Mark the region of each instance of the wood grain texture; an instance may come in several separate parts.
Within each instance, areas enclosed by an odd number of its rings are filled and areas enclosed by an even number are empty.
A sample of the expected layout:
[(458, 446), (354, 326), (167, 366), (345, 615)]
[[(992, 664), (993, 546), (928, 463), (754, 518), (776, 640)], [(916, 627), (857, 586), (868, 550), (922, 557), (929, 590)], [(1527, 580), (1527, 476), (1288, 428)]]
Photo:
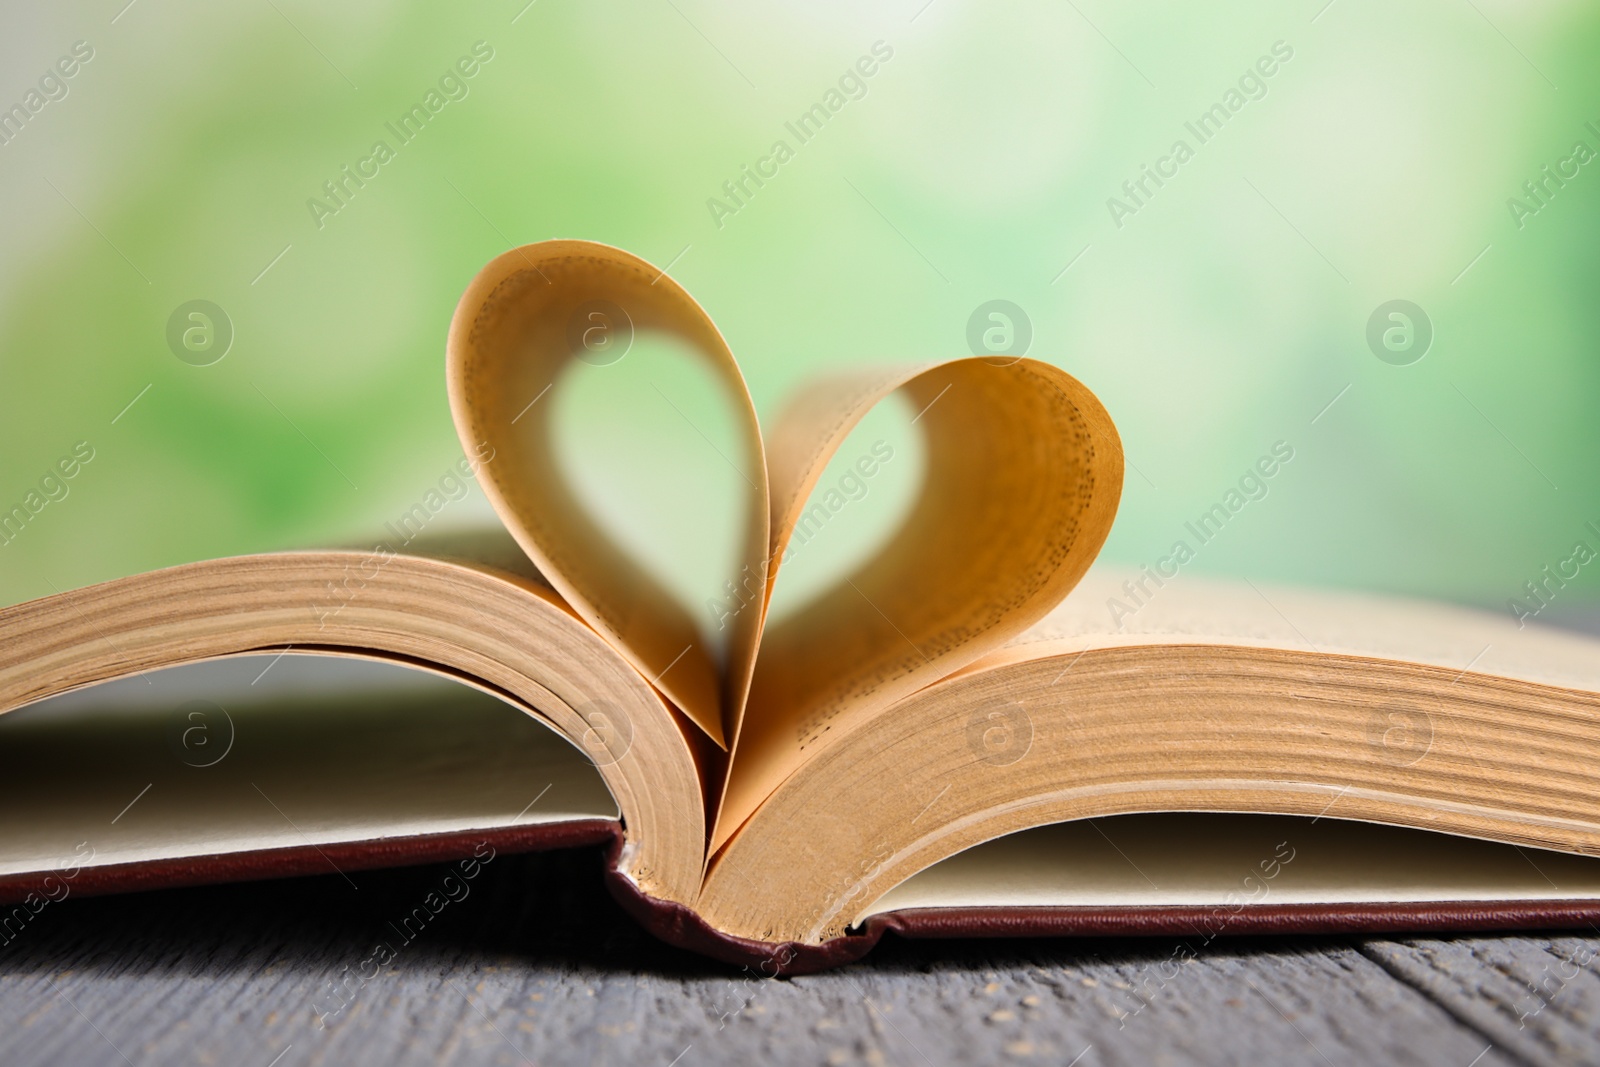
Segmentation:
[(1373, 941), (1364, 946), (1364, 953), (1403, 981), (1419, 989), (1460, 1019), (1468, 1020), (1499, 1047), (1529, 1064), (1552, 1065), (1600, 1061), (1600, 976), (1596, 968), (1600, 937), (1545, 937), (1465, 938), (1448, 940)]
[[(8, 1064), (216, 1064), (285, 1067), (313, 1064), (632, 1064), (686, 1067), (706, 1063), (933, 1065), (978, 1063), (1121, 1064), (1434, 1064), (1457, 1067), (1600, 1062), (1600, 937), (1370, 941), (1314, 939), (1215, 942), (1194, 952), (1177, 940), (885, 943), (861, 965), (794, 980), (758, 980), (662, 945), (633, 925), (601, 890), (599, 855), (584, 851), (496, 859), (406, 945), (394, 927), (443, 882), (446, 866), (354, 873), (355, 889), (339, 875), (52, 903), (0, 948), (0, 1060)], [(344, 1008), (330, 991), (347, 967), (353, 976), (382, 940), (399, 954), (368, 981), (353, 978)]]

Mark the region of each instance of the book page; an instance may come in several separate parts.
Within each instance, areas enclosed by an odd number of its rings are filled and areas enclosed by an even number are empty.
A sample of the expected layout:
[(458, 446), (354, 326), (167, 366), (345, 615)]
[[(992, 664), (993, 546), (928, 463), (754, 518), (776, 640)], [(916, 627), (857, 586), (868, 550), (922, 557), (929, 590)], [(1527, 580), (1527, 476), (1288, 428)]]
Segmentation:
[(981, 665), (1087, 649), (1186, 644), (1216, 644), (1384, 659), (1583, 690), (1600, 691), (1600, 663), (1594, 638), (1534, 622), (1523, 625), (1511, 614), (1353, 591), (1283, 587), (1257, 581), (1178, 574), (1156, 585), (1159, 574), (1097, 563), (1060, 606)]
[[(246, 653), (286, 654), (303, 652), (413, 664), (499, 697), (544, 722), (589, 755), (616, 804), (626, 815), (625, 873), (652, 894), (680, 902), (693, 901), (704, 867), (706, 738), (552, 592), (537, 582), (493, 566), (393, 552), (381, 547), (366, 551), (286, 552), (213, 560), (136, 575), (0, 609), (0, 721), (46, 698), (114, 679), (131, 678), (136, 689), (157, 669)], [(493, 546), (458, 544), (433, 546), (451, 556)]]
[(1412, 663), (1212, 641), (1073, 648), (1064, 641), (1006, 649), (875, 714), (785, 779), (716, 858), (697, 907), (729, 932), (820, 941), (838, 935), (894, 886), (968, 848), (1030, 828), (1112, 815), (1182, 811), (1246, 812), (1387, 823), (1547, 849), (1600, 854), (1600, 694)]
[[(977, 358), (838, 375), (812, 383), (775, 421), (769, 459), (745, 384), (728, 346), (702, 309), (664, 272), (618, 249), (581, 241), (551, 241), (512, 250), (494, 260), (469, 284), (452, 323), (447, 363), (452, 410), (464, 448), (486, 456), (479, 481), (510, 532), (563, 600), (731, 756), (710, 845), (715, 851), (779, 782), (848, 719), (881, 708), (996, 648), (1034, 623), (1072, 588), (1100, 549), (1115, 513), (1122, 485), (1122, 450), (1110, 417), (1085, 386), (1049, 364), (1013, 357)], [(694, 349), (734, 398), (743, 426), (742, 470), (755, 472), (745, 518), (739, 598), (724, 662), (705, 646), (690, 614), (586, 513), (553, 459), (551, 405), (538, 403), (572, 359), (610, 358), (602, 348), (622, 328), (667, 331)], [(810, 496), (830, 457), (870, 408), (898, 390), (909, 400), (926, 443), (927, 472), (917, 504), (893, 541), (839, 584), (765, 633), (768, 605), (792, 536), (809, 521)]]
[(733, 356), (709, 317), (670, 276), (626, 252), (590, 242), (551, 241), (512, 250), (496, 258), (476, 276), (458, 304), (448, 342), (448, 380), (453, 417), (466, 454), (483, 457), (478, 480), (506, 527), (565, 601), (718, 744), (727, 747), (744, 703), (766, 603), (733, 617), (725, 667), (703, 639), (691, 616), (655, 578), (620, 548), (582, 506), (557, 466), (551, 435), (554, 406), (545, 396), (571, 360), (617, 358), (609, 346), (626, 344), (636, 330), (657, 330), (676, 336), (705, 361), (735, 406), (743, 440), (740, 469), (754, 472), (742, 522), (741, 573), (762, 575), (769, 541), (764, 454), (753, 404)]
[(618, 809), (594, 764), (556, 732), (515, 706), (470, 686), (398, 664), (338, 657), (291, 654), (238, 656), (144, 672), (40, 701), (0, 716), (0, 805), (8, 814), (0, 875), (497, 828), (536, 823), (618, 818)]
[(819, 503), (809, 498), (829, 459), (867, 410), (897, 389), (906, 393), (926, 442), (926, 478), (919, 497), (902, 528), (884, 548), (833, 589), (766, 631), (711, 848), (713, 852), (731, 836), (779, 782), (847, 725), (965, 665), (1029, 627), (1075, 585), (1105, 541), (1120, 495), (1123, 465), (1120, 444), (1107, 413), (1083, 385), (1054, 367), (1030, 359), (962, 359), (928, 366), (863, 372), (821, 380), (802, 392), (778, 418), (769, 442), (773, 542), (769, 583), (777, 581), (789, 540)]
[(967, 849), (912, 876), (867, 908), (861, 917), (909, 908), (1030, 907), (1216, 907), (1221, 933), (1238, 908), (1252, 905), (1522, 901), (1600, 898), (1600, 858), (1572, 855), (1407, 828), (1328, 818), (1184, 812), (1112, 816), (1026, 830)]

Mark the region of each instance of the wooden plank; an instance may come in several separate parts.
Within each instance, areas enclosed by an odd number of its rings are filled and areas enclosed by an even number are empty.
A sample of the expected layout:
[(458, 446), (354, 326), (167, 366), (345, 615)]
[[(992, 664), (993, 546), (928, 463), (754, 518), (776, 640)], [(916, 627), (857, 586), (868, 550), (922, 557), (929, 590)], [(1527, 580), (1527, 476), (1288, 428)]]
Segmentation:
[[(497, 858), (458, 902), (449, 903), (407, 944), (395, 929), (442, 883), (443, 867), (355, 874), (356, 890), (338, 876), (51, 904), (0, 952), (0, 1060), (16, 1064), (210, 1063), (286, 1067), (308, 1064), (615, 1063), (686, 1067), (709, 1062), (935, 1065), (998, 1062), (1094, 1065), (1168, 1063), (1436, 1064), (1459, 1067), (1548, 1062), (1477, 1021), (1482, 1008), (1419, 985), (1429, 947), (1322, 940), (1215, 943), (1196, 954), (1174, 941), (886, 942), (868, 961), (836, 972), (784, 981), (756, 980), (662, 945), (638, 929), (603, 893), (595, 855)], [(1593, 1060), (1597, 1042), (1575, 1022), (1552, 1049)], [(362, 963), (386, 939), (398, 956), (361, 979)], [(1494, 959), (1496, 940), (1477, 942), (1482, 961)], [(1557, 1013), (1548, 1009), (1534, 1024), (1548, 1026)]]
[(1600, 937), (1475, 937), (1440, 940), (1372, 941), (1363, 947), (1366, 955), (1490, 1037), (1497, 1045), (1531, 1064), (1546, 1065), (1600, 1062)]
[[(1192, 956), (1183, 943), (1122, 941), (1080, 945), (1064, 942), (1008, 947), (1004, 943), (974, 944), (932, 961), (925, 952), (909, 953), (903, 970), (887, 957), (876, 962), (882, 994), (863, 981), (863, 993), (885, 997), (916, 1020), (906, 1033), (922, 1028), (937, 1035), (935, 1047), (951, 1048), (950, 1063), (994, 1060), (993, 1035), (1001, 1038), (999, 1051), (1026, 1050), (1048, 1062), (1064, 1063), (1092, 1044), (1084, 1064), (1213, 1063), (1440, 1063), (1466, 1067), (1490, 1044), (1469, 1026), (1447, 1022), (1427, 998), (1374, 972), (1355, 947), (1332, 941), (1218, 943)], [(1479, 1064), (1516, 1062), (1489, 1051)]]

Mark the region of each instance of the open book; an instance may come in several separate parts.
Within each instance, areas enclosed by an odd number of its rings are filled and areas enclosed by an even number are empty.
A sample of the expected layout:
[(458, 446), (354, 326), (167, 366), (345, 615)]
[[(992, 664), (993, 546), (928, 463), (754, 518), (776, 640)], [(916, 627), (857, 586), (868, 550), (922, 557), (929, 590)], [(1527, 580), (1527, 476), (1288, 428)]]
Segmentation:
[[(1122, 489), (1122, 449), (1108, 413), (1079, 381), (1043, 362), (1002, 356), (858, 371), (807, 385), (763, 435), (734, 357), (704, 311), (665, 272), (610, 246), (554, 240), (498, 256), (467, 287), (449, 331), (446, 379), (465, 459), (503, 522), (503, 531), (221, 559), (141, 574), (0, 610), (0, 927), (8, 941), (49, 901), (80, 893), (451, 859), (460, 886), (502, 851), (607, 842), (611, 890), (661, 937), (728, 959), (792, 973), (860, 956), (888, 929), (910, 936), (1454, 929), (1587, 924), (1599, 915), (1600, 785), (1600, 642), (1466, 610), (1095, 567)], [(603, 330), (622, 322), (686, 341), (736, 401), (746, 469), (758, 473), (743, 504), (741, 561), (721, 617), (727, 643), (710, 648), (693, 616), (586, 512), (553, 458), (549, 404), (532, 404)], [(768, 605), (797, 532), (827, 518), (819, 477), (843, 439), (876, 403), (908, 395), (926, 446), (926, 478), (905, 523), (884, 548), (797, 612), (768, 626)]]

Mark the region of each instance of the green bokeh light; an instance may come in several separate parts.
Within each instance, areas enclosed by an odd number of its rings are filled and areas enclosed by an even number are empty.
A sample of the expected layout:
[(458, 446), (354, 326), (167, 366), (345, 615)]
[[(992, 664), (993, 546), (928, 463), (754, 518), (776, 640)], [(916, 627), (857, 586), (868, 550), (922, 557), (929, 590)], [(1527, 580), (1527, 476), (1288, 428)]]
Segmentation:
[[(606, 240), (671, 268), (726, 332), (765, 418), (805, 374), (861, 362), (965, 355), (967, 315), (988, 299), (1013, 300), (1032, 320), (1031, 355), (1061, 365), (1093, 387), (1118, 421), (1132, 466), (1108, 558), (1148, 563), (1277, 440), (1292, 442), (1297, 458), (1194, 564), (1197, 571), (1449, 597), (1497, 608), (1599, 522), (1600, 162), (1582, 166), (1520, 227), (1507, 202), (1583, 142), (1600, 151), (1600, 12), (1581, 3), (1397, 9), (1385, 4), (1029, 5), (1004, 12), (949, 0), (884, 7), (508, 3), (339, 7), (285, 1), (248, 10), (186, 4), (60, 5), (7, 35), (0, 107), (19, 100), (80, 39), (95, 54), (0, 152), (7, 222), (0, 296), (0, 508), (19, 502), (77, 441), (91, 441), (96, 457), (0, 553), (0, 600), (12, 602), (152, 567), (245, 551), (372, 539), (459, 455), (444, 396), (443, 336), (457, 297), (476, 269), (507, 245), (561, 236)], [(1394, 298), (1416, 302), (1435, 329), (1426, 358), (1394, 367), (1368, 351), (1364, 329), (1374, 308)], [(191, 367), (166, 348), (168, 315), (196, 298), (224, 307), (236, 333), (227, 357)], [(408, 144), (386, 129), (480, 41), (494, 53)], [(1293, 54), (1204, 145), (1186, 128), (1278, 42)], [(788, 128), (881, 41), (892, 54), (804, 144)], [(307, 203), (382, 138), (395, 154), (320, 227)], [(1186, 137), (1195, 155), (1119, 221), (1107, 202)], [(781, 139), (794, 154), (730, 214), (707, 205)], [(622, 425), (656, 425), (650, 390), (631, 390), (606, 409)], [(1587, 571), (1562, 595), (1580, 604), (1597, 588)]]

